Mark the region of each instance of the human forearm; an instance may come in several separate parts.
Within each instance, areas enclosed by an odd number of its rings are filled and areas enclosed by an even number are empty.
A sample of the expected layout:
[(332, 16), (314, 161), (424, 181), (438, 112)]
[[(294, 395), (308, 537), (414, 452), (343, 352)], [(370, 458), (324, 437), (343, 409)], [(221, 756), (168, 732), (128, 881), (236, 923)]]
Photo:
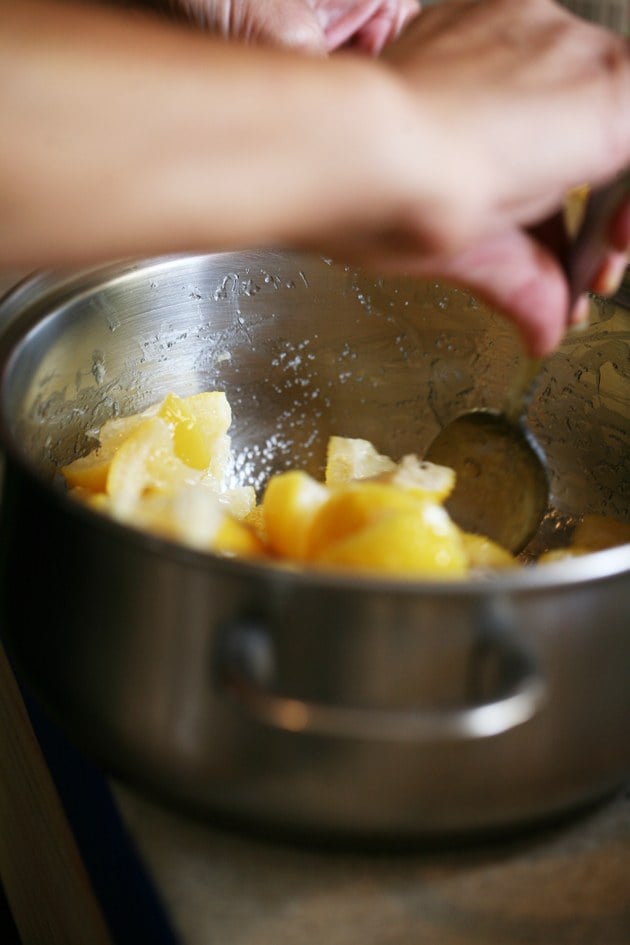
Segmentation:
[(280, 241), (301, 242), (342, 225), (362, 224), (362, 215), (380, 215), (402, 185), (394, 182), (405, 162), (370, 130), (374, 107), (391, 108), (395, 98), (383, 68), (352, 58), (326, 63), (288, 53), (244, 48), (143, 19), (123, 20), (106, 12), (25, 1), (16, 9), (9, 4), (3, 13), (0, 92), (6, 137), (0, 157), (0, 254), (10, 264), (49, 263), (124, 253), (222, 248)]
[[(558, 342), (567, 320), (567, 285), (554, 251), (529, 229), (561, 206), (567, 188), (578, 182), (605, 180), (630, 161), (630, 59), (625, 44), (576, 21), (548, 0), (532, 0), (516, 9), (511, 0), (454, 0), (428, 9), (380, 61), (347, 54), (316, 57), (220, 40), (158, 19), (38, 0), (0, 1), (0, 99), (5, 135), (0, 154), (0, 253), (6, 265), (64, 264), (115, 256), (276, 245), (319, 250), (384, 271), (396, 270), (457, 281), (482, 295), (520, 324), (532, 353), (542, 353)], [(625, 249), (629, 207), (617, 223), (615, 249)]]

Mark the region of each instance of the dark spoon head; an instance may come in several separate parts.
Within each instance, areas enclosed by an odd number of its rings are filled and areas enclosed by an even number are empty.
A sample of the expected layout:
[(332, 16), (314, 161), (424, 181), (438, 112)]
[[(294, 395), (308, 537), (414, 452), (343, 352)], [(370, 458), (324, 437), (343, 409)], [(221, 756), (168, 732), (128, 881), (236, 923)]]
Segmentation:
[(515, 554), (521, 551), (537, 531), (548, 507), (549, 486), (542, 453), (536, 442), (524, 424), (512, 421), (502, 414), (488, 410), (476, 410), (463, 415), (448, 424), (434, 440), (424, 457), (431, 462), (453, 468), (456, 473), (456, 487), (446, 503), (450, 515), (462, 529), (487, 536)]

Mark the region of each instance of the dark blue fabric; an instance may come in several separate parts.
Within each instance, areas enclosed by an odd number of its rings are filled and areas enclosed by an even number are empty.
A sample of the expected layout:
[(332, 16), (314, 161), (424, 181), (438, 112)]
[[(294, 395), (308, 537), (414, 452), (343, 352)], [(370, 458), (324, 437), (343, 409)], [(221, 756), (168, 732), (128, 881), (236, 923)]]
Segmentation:
[(104, 774), (70, 743), (44, 710), (23, 681), (18, 679), (25, 704), (97, 898), (100, 904), (115, 945), (180, 945), (155, 887), (143, 866), (132, 840), (122, 820)]

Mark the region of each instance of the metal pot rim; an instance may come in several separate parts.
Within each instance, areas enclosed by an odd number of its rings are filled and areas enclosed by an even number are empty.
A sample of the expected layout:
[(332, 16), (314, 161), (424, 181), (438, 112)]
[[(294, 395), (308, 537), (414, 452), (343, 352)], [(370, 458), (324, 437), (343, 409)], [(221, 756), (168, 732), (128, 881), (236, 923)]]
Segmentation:
[[(424, 581), (328, 572), (305, 568), (296, 569), (269, 561), (262, 563), (226, 557), (194, 549), (159, 536), (152, 535), (116, 521), (66, 496), (25, 460), (18, 445), (10, 433), (2, 400), (0, 400), (0, 448), (32, 483), (49, 493), (51, 500), (62, 503), (68, 513), (80, 517), (87, 527), (107, 530), (119, 540), (134, 543), (149, 553), (167, 557), (197, 570), (211, 568), (225, 574), (308, 586), (324, 590), (337, 588), (346, 592), (363, 593), (370, 591), (404, 594), (480, 596), (490, 592), (500, 594), (529, 593), (581, 585), (630, 573), (630, 543), (620, 546), (542, 565), (527, 565), (513, 570), (476, 577)], [(18, 339), (22, 339), (41, 315), (40, 304), (56, 292), (65, 292), (69, 287), (94, 289), (92, 278), (98, 274), (100, 282), (184, 260), (204, 259), (234, 253), (183, 253), (147, 259), (126, 259), (64, 272), (58, 270), (36, 271), (25, 277), (0, 298), (0, 368), (5, 363)], [(14, 322), (26, 323), (26, 330), (13, 335)], [(252, 260), (261, 255), (253, 250)], [(240, 253), (244, 258), (251, 254)]]

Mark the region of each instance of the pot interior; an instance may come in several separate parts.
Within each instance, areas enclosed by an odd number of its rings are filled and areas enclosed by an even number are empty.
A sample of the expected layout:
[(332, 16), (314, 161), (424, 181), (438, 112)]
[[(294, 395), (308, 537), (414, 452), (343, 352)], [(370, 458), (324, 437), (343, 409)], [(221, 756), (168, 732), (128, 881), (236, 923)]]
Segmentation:
[[(512, 327), (471, 295), (446, 285), (411, 279), (380, 279), (319, 257), (253, 252), (164, 258), (85, 271), (74, 275), (38, 277), (5, 302), (0, 354), (4, 437), (27, 463), (49, 479), (57, 467), (92, 448), (97, 431), (108, 417), (137, 412), (173, 391), (182, 396), (211, 389), (225, 390), (233, 410), (234, 484), (253, 484), (260, 493), (271, 473), (297, 467), (322, 475), (327, 438), (332, 434), (365, 438), (396, 460), (410, 451), (421, 454), (442, 427), (461, 412), (478, 406), (499, 408), (522, 353)], [(589, 329), (571, 334), (545, 365), (527, 420), (548, 458), (552, 506), (561, 518), (594, 511), (630, 521), (630, 311), (622, 305), (593, 299)]]

